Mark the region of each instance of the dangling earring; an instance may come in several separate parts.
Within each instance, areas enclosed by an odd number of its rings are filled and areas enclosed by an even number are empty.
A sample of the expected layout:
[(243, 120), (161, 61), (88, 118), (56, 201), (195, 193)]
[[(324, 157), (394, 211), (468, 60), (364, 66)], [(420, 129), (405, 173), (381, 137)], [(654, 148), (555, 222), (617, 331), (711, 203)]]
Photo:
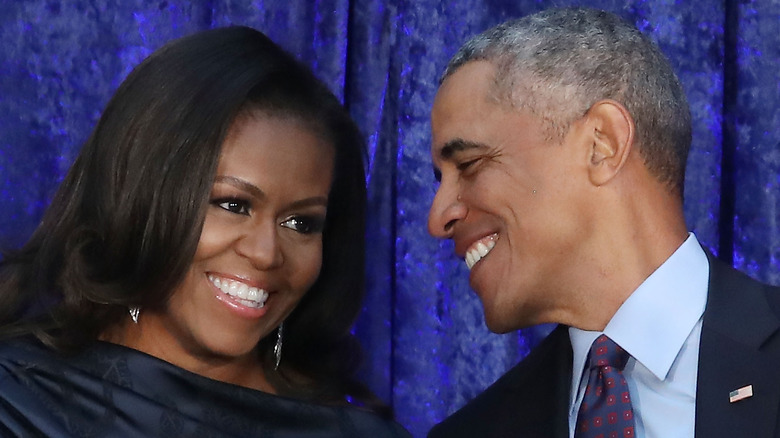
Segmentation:
[(279, 365), (281, 360), (282, 353), (283, 337), (283, 323), (281, 323), (277, 331), (277, 340), (275, 345), (273, 351), (275, 358), (275, 365), (274, 370), (278, 370)]
[(139, 306), (130, 306), (128, 310), (133, 322), (138, 325), (139, 314), (140, 316), (141, 307)]

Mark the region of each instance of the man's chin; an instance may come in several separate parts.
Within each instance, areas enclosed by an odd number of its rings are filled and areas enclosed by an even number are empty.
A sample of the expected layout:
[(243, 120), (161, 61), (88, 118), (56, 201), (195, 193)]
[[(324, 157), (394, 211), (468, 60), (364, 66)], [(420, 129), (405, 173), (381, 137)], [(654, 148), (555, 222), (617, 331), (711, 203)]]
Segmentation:
[(529, 327), (535, 325), (535, 324), (515, 316), (511, 316), (498, 314), (494, 314), (490, 312), (484, 311), (485, 322), (488, 329), (492, 332), (498, 334), (503, 334)]

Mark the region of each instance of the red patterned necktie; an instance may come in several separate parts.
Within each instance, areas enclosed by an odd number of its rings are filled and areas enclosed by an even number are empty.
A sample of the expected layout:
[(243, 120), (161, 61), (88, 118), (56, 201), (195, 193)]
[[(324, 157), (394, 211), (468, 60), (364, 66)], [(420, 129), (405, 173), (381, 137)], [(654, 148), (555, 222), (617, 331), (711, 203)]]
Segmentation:
[(605, 335), (601, 335), (592, 344), (589, 356), (589, 364), (587, 375), (587, 385), (584, 397), (578, 413), (575, 438), (634, 438), (635, 423), (628, 386), (622, 372), (630, 355)]

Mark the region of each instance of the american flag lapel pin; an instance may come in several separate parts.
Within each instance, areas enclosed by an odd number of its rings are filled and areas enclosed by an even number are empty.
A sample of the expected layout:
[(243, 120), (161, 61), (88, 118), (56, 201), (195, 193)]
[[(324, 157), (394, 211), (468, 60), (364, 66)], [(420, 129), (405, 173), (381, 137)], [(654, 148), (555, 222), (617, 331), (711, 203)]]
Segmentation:
[(752, 385), (748, 385), (741, 388), (734, 390), (729, 393), (729, 399), (730, 403), (738, 402), (739, 401), (753, 396), (753, 390)]

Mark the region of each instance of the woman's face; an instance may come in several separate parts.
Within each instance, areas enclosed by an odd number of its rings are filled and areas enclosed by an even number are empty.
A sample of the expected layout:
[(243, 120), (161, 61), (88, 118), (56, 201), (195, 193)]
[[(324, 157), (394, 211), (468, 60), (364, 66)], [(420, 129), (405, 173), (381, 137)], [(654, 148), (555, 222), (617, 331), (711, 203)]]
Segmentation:
[(244, 361), (248, 365), (258, 365), (254, 349), (260, 339), (272, 333), (293, 310), (318, 277), (322, 260), (322, 230), (325, 219), (334, 160), (334, 148), (305, 125), (293, 118), (281, 118), (257, 113), (240, 118), (234, 125), (224, 143), (198, 247), (188, 274), (172, 294), (164, 314), (142, 311), (138, 322), (144, 339), (155, 344), (141, 349), (197, 373), (210, 363)]

